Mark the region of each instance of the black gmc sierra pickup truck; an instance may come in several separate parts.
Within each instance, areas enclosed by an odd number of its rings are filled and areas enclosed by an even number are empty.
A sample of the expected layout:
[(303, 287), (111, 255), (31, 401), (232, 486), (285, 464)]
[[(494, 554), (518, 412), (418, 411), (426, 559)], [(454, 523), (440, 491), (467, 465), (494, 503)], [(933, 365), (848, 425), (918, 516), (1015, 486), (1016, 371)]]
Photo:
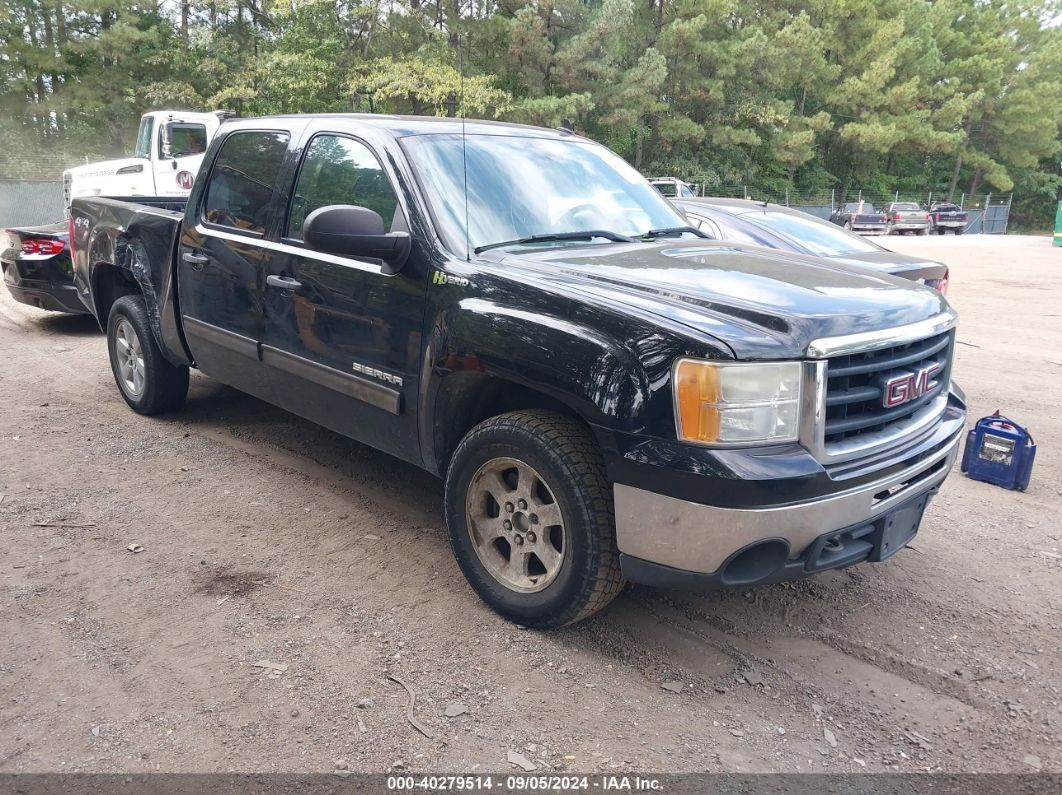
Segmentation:
[(111, 364), (120, 393), (133, 410), (146, 414), (176, 409), (186, 400), (189, 367), (445, 477), (445, 513), (452, 548), (469, 583), (492, 608), (524, 626), (555, 627), (586, 617), (606, 605), (628, 581), (683, 588), (756, 585), (889, 557), (907, 544), (954, 460), (965, 417), (964, 397), (951, 378), (956, 316), (942, 294), (902, 279), (796, 254), (704, 239), (649, 183), (610, 150), (567, 131), (467, 120), (350, 115), (261, 118), (227, 122), (211, 144), (183, 215), (142, 200), (74, 199), (71, 240), (77, 290), (107, 333)]

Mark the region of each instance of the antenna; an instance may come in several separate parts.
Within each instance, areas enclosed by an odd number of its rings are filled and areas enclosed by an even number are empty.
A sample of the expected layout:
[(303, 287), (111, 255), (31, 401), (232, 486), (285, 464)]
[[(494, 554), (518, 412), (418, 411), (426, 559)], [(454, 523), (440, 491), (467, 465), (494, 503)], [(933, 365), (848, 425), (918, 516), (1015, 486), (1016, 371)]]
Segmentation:
[(469, 227), (468, 191), (466, 132), (466, 119), (464, 103), (464, 60), (463, 37), (458, 35), (459, 61), (459, 77), (461, 130), (462, 140), (462, 157), (465, 217), (466, 261), (470, 261), (471, 257), (470, 233)]

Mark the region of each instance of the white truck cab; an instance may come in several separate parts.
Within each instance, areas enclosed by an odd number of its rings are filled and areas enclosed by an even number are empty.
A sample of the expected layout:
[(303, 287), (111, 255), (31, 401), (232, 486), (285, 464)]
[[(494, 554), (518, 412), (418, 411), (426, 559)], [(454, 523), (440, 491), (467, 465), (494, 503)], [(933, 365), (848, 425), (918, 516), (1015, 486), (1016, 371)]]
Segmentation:
[(188, 196), (209, 143), (225, 120), (236, 115), (230, 111), (217, 111), (205, 113), (164, 110), (146, 113), (142, 116), (133, 157), (93, 163), (75, 167), (63, 172), (64, 200), (68, 209), (73, 198), (91, 196)]
[(655, 178), (649, 178), (649, 182), (664, 196), (670, 198), (689, 198), (698, 196), (696, 190), (689, 184), (676, 178), (670, 177), (657, 177)]

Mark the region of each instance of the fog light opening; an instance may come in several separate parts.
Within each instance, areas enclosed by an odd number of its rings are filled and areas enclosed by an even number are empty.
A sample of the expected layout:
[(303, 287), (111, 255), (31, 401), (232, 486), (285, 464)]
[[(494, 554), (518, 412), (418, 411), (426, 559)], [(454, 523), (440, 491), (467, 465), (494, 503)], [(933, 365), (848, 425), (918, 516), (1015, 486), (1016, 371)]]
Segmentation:
[(769, 539), (755, 544), (739, 552), (724, 565), (721, 577), (722, 582), (727, 585), (738, 585), (753, 584), (764, 579), (773, 573), (785, 563), (789, 553), (789, 545), (781, 539)]

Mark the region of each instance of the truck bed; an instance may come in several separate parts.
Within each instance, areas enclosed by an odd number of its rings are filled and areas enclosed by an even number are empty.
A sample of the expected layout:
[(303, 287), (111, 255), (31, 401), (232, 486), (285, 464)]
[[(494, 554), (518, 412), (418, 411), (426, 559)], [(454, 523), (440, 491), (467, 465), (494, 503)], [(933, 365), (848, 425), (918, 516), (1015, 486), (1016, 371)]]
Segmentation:
[(112, 297), (107, 295), (100, 300), (100, 275), (106, 268), (117, 269), (125, 279), (134, 279), (143, 292), (147, 309), (164, 355), (174, 363), (187, 363), (190, 359), (175, 318), (176, 296), (176, 269), (175, 255), (187, 201), (184, 197), (135, 197), (80, 197), (73, 200), (70, 210), (73, 233), (71, 244), (74, 267), (74, 281), (83, 300), (102, 328), (107, 326), (106, 310)]

